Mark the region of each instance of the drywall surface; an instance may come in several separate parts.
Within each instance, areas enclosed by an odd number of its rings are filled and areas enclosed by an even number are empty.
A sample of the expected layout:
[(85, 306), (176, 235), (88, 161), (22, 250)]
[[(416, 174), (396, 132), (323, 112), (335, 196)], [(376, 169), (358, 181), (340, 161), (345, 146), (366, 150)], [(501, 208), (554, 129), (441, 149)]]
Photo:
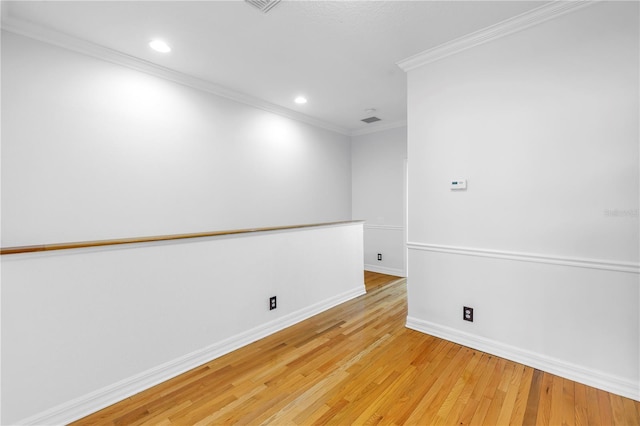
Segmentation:
[[(22, 421), (38, 424), (62, 424), (96, 410), (296, 322), (364, 293), (363, 273), (362, 223), (190, 240), (2, 256), (2, 425)], [(270, 296), (277, 296), (277, 309), (269, 311)]]
[[(2, 247), (341, 221), (351, 219), (351, 169), (350, 138), (118, 65), (3, 31), (2, 38)], [(42, 424), (62, 424), (352, 297), (363, 291), (362, 223), (358, 225), (280, 233), (13, 256), (2, 258), (2, 424), (24, 421)], [(270, 295), (278, 295), (278, 310), (269, 313), (267, 302)]]
[(9, 246), (132, 237), (349, 220), (351, 216), (351, 174), (349, 137), (338, 134), (124, 67), (3, 31), (2, 47), (2, 246)]
[[(407, 127), (401, 127), (368, 134), (353, 136), (351, 144), (352, 170), (352, 214), (354, 219), (365, 220), (365, 269), (373, 271), (403, 276), (406, 274), (405, 267), (405, 187), (406, 173), (405, 166), (407, 155)], [(378, 253), (382, 254), (382, 260), (378, 261), (377, 257)]]
[[(409, 326), (454, 340), (634, 398), (640, 399), (640, 342), (638, 277), (639, 221), (639, 58), (638, 4), (629, 2), (601, 2), (410, 71), (408, 75), (409, 226)], [(467, 179), (467, 191), (452, 191), (448, 184), (455, 179)], [(462, 306), (475, 308), (473, 324), (462, 320)]]

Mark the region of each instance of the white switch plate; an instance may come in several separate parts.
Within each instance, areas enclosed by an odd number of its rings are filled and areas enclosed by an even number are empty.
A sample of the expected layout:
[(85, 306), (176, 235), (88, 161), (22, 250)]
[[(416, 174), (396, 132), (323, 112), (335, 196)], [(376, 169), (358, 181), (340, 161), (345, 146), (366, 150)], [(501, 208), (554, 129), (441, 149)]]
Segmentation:
[(450, 184), (450, 189), (455, 190), (466, 190), (467, 186), (467, 184), (466, 179), (458, 179), (456, 180), (452, 180)]

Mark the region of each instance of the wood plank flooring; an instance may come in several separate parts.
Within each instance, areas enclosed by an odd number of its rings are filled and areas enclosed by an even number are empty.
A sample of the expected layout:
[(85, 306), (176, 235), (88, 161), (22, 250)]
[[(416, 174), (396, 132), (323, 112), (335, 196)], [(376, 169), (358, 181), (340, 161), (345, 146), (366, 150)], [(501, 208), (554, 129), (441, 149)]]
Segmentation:
[(312, 424), (354, 425), (585, 425), (640, 425), (640, 403), (484, 353), (405, 328), (406, 311), (406, 282), (402, 278), (365, 272), (367, 294), (208, 363), (76, 422), (77, 425), (172, 425), (263, 424), (279, 425)]

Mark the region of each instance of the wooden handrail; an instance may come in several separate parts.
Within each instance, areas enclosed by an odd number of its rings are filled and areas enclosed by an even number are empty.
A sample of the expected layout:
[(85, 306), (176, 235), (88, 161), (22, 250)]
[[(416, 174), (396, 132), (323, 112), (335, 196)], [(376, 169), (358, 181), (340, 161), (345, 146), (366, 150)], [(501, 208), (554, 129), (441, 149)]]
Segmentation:
[(295, 229), (356, 223), (364, 221), (353, 220), (355, 221), (345, 221), (322, 223), (272, 227), (256, 228), (232, 230), (207, 232), (156, 236), (106, 240), (88, 241), (64, 243), (23, 246), (0, 248), (0, 255), (38, 252), (60, 250), (84, 248), (128, 244), (196, 238), (230, 235)]

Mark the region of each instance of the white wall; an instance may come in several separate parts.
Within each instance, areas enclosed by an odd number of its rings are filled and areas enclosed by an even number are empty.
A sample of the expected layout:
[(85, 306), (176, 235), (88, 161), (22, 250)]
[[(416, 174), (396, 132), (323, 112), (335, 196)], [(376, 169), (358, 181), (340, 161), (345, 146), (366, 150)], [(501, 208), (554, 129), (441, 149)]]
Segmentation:
[[(169, 81), (4, 31), (2, 39), (2, 247), (349, 220), (351, 216), (351, 167), (349, 138)], [(12, 424), (23, 420), (43, 424), (62, 424), (364, 292), (363, 277), (362, 224), (246, 236), (2, 257), (2, 424)], [(270, 295), (278, 295), (279, 309), (269, 313), (267, 303)]]
[[(21, 422), (40, 424), (62, 424), (81, 417), (230, 351), (364, 293), (362, 253), (362, 222), (344, 225), (190, 240), (2, 256), (2, 424)], [(277, 310), (268, 310), (269, 297), (276, 295), (278, 304)]]
[[(364, 239), (365, 269), (377, 272), (405, 276), (405, 179), (406, 181), (405, 164), (407, 156), (407, 127), (401, 127), (393, 129), (353, 136), (351, 145), (352, 171), (352, 214), (354, 219), (366, 221)], [(382, 253), (382, 261), (377, 260), (377, 253)]]
[[(640, 400), (640, 335), (638, 263), (639, 154), (638, 3), (601, 2), (505, 37), (412, 70), (408, 73), (409, 177), (409, 326)], [(457, 192), (448, 189), (449, 179), (468, 178), (468, 190)], [(462, 321), (462, 306), (475, 307), (475, 322)]]
[(153, 76), (10, 33), (3, 32), (2, 44), (2, 246), (9, 246), (165, 234), (349, 220), (351, 216), (351, 179), (349, 138)]

